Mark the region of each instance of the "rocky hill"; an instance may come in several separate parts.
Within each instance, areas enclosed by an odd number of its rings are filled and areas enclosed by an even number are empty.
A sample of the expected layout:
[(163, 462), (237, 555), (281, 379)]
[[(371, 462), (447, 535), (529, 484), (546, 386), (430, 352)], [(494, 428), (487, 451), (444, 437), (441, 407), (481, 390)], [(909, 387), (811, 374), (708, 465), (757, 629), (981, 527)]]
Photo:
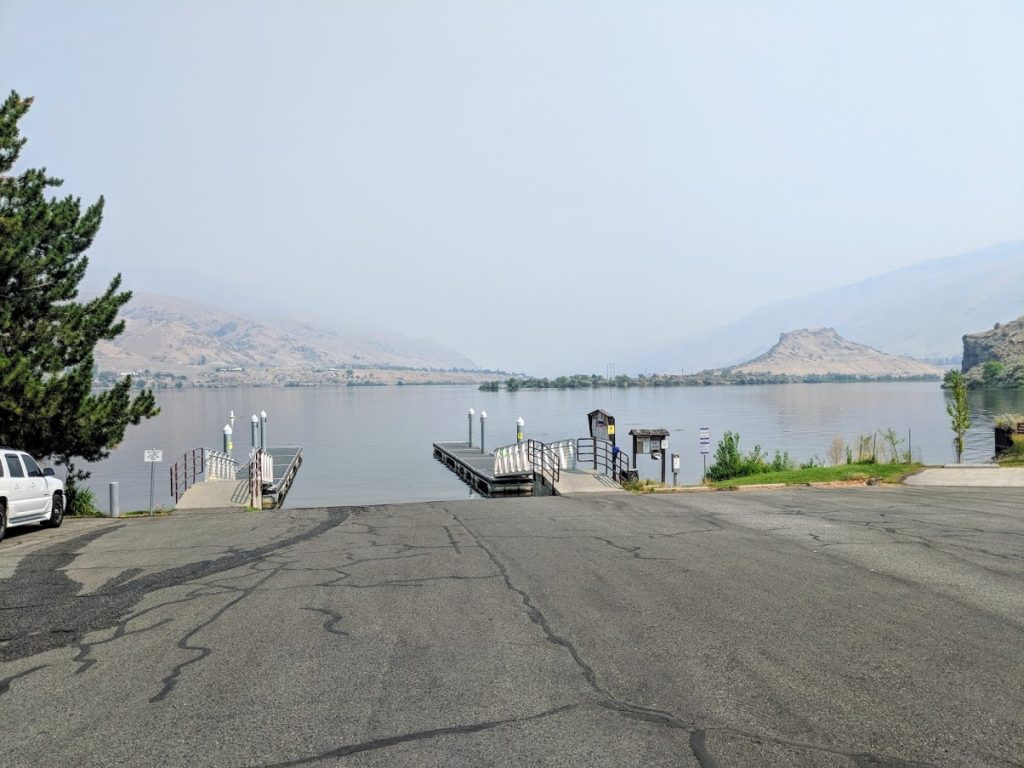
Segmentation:
[(913, 359), (886, 354), (871, 347), (845, 340), (832, 327), (798, 330), (781, 334), (779, 341), (769, 351), (749, 362), (729, 369), (732, 373), (800, 376), (831, 375), (869, 377), (886, 377), (907, 378), (927, 376), (941, 376), (943, 372), (939, 367)]
[(639, 365), (655, 368), (677, 368), (681, 362), (690, 370), (733, 365), (766, 351), (781, 328), (835, 327), (844, 336), (899, 355), (928, 360), (959, 360), (964, 329), (990, 327), (997, 321), (1024, 312), (1024, 240), (1017, 240), (954, 256), (932, 260), (848, 285), (756, 308), (745, 317), (681, 343), (669, 356), (661, 349), (649, 351)]
[(121, 312), (126, 325), (124, 334), (109, 342), (101, 342), (97, 349), (96, 361), (100, 369), (110, 371), (157, 370), (189, 374), (220, 369), (270, 369), (299, 370), (358, 367), (388, 368), (476, 369), (474, 362), (458, 352), (429, 340), (415, 339), (384, 331), (332, 329), (290, 319), (258, 320), (209, 306), (159, 294), (140, 293)]
[(1024, 358), (1024, 315), (1016, 320), (1003, 324), (998, 322), (992, 330), (963, 335), (963, 355), (962, 370), (965, 374), (975, 367), (992, 360), (1003, 362), (1018, 358)]

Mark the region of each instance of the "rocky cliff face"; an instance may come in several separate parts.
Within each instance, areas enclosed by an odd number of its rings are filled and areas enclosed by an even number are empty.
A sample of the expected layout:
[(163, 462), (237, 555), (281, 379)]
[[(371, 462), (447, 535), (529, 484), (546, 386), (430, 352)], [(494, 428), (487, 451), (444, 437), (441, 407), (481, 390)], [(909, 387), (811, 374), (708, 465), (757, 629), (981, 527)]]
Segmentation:
[(991, 360), (1005, 362), (1017, 358), (1024, 358), (1024, 315), (1016, 320), (1005, 324), (998, 324), (991, 330), (963, 336), (963, 354), (962, 371), (966, 373), (975, 367)]
[(897, 377), (904, 378), (942, 375), (941, 369), (928, 363), (908, 358), (885, 354), (873, 348), (844, 339), (832, 327), (800, 330), (782, 334), (778, 343), (766, 353), (749, 362), (731, 369), (734, 373), (761, 373), (800, 376), (825, 375), (842, 375), (872, 377)]

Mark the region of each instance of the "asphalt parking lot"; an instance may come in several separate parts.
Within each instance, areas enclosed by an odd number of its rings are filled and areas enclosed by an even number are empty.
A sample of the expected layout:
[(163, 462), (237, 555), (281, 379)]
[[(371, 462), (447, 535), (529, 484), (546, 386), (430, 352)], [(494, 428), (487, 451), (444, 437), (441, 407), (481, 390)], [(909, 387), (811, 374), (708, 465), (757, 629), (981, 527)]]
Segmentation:
[(57, 531), (12, 529), (0, 546), (0, 764), (55, 766), (701, 766), (1024, 766), (1024, 496), (1020, 489), (874, 488), (639, 496), (626, 495), (449, 502), (354, 508), (194, 514), (126, 521), (69, 521)]

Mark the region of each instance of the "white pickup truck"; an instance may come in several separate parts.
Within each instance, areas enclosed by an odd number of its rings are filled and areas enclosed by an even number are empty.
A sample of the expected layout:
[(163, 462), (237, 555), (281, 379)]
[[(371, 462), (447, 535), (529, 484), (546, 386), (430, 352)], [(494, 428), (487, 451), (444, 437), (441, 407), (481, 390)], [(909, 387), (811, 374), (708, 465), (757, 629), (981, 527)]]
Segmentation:
[(36, 461), (24, 451), (0, 447), (0, 540), (4, 537), (7, 528), (32, 523), (40, 523), (46, 527), (58, 527), (62, 522), (65, 505), (65, 494), (64, 483), (56, 477), (52, 468), (41, 469)]

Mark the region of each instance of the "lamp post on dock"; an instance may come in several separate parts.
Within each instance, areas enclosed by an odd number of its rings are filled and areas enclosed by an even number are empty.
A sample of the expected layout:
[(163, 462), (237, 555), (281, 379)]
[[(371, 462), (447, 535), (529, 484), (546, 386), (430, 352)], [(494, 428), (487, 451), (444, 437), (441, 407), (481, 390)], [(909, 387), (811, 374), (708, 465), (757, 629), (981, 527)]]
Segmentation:
[(523, 428), (525, 423), (523, 418), (519, 417), (516, 421), (517, 444), (523, 442)]
[(257, 415), (253, 414), (251, 417), (251, 444), (254, 451), (258, 446), (258, 439), (259, 419)]
[(267, 418), (267, 414), (265, 410), (262, 410), (260, 414), (260, 447), (265, 450), (267, 449), (266, 430)]
[(230, 424), (226, 424), (223, 429), (223, 452), (230, 455), (233, 451), (233, 445), (232, 438), (233, 430)]
[(475, 412), (473, 408), (470, 408), (468, 412), (468, 447), (472, 448), (473, 423)]
[(481, 411), (480, 418), (480, 447), (481, 453), (485, 453), (485, 424), (487, 417), (486, 411)]

